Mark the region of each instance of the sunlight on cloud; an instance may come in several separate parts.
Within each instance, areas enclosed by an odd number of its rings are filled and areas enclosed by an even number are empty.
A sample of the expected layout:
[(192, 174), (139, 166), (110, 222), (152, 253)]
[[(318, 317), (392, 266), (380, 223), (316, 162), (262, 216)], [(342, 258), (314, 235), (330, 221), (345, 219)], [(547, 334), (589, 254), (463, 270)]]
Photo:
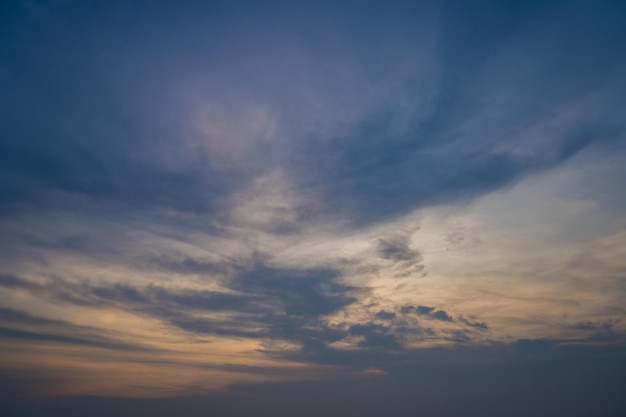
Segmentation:
[[(440, 205), (366, 227), (352, 229), (340, 218), (308, 218), (307, 213), (319, 201), (298, 191), (281, 170), (259, 178), (231, 198), (229, 216), (213, 231), (192, 230), (185, 234), (140, 222), (128, 223), (123, 232), (107, 221), (86, 224), (79, 218), (60, 217), (52, 224), (33, 217), (19, 227), (5, 224), (3, 229), (25, 248), (6, 259), (0, 294), (2, 326), (9, 339), (3, 343), (3, 368), (26, 376), (43, 369), (48, 377), (63, 380), (46, 394), (91, 394), (133, 396), (159, 396), (219, 389), (231, 383), (316, 378), (338, 372), (337, 366), (325, 362), (324, 355), (408, 352), (438, 347), (483, 346), (527, 340), (555, 340), (562, 344), (610, 344), (620, 340), (626, 331), (624, 318), (625, 220), (617, 206), (606, 205), (603, 191), (579, 186), (619, 172), (599, 166), (619, 166), (618, 159), (589, 151), (548, 174), (527, 178), (511, 188), (485, 196), (467, 205)], [(94, 231), (105, 240), (94, 241), (90, 236)]]
[[(115, 18), (72, 23), (63, 8), (49, 11), (70, 20), (54, 30), (44, 25), (25, 42), (22, 28), (4, 52), (17, 63), (0, 71), (0, 85), (9, 91), (0, 137), (0, 383), (26, 380), (27, 395), (158, 397), (201, 394), (253, 383), (285, 383), (349, 377), (397, 376), (444, 352), (459, 361), (488, 352), (515, 355), (517, 347), (624, 346), (626, 339), (626, 227), (624, 186), (624, 60), (616, 57), (623, 24), (605, 9), (595, 17), (574, 5), (524, 6), (515, 17), (497, 8), (411, 6), (409, 11), (363, 6), (363, 22), (345, 4), (306, 11), (233, 8), (211, 3), (210, 8), (153, 10), (154, 15), (123, 8), (110, 15), (136, 12), (147, 20), (115, 42), (102, 33), (122, 33)], [(27, 12), (21, 17), (37, 28), (43, 24)]]
[[(464, 314), (475, 315), (489, 324), (491, 335), (495, 340), (512, 340), (522, 338), (553, 338), (575, 341), (589, 336), (594, 331), (600, 332), (607, 322), (616, 331), (623, 332), (623, 290), (620, 286), (626, 236), (623, 231), (625, 219), (621, 216), (606, 219), (601, 223), (614, 226), (602, 231), (593, 226), (605, 215), (602, 201), (591, 189), (589, 194), (580, 197), (578, 165), (574, 162), (546, 176), (530, 178), (509, 191), (489, 195), (458, 214), (442, 215), (434, 211), (426, 212), (422, 225), (423, 251), (429, 274), (422, 282), (422, 292), (433, 295), (441, 294), (431, 302), (445, 305)], [(586, 328), (579, 323), (594, 323)], [(601, 160), (595, 164), (607, 163)]]

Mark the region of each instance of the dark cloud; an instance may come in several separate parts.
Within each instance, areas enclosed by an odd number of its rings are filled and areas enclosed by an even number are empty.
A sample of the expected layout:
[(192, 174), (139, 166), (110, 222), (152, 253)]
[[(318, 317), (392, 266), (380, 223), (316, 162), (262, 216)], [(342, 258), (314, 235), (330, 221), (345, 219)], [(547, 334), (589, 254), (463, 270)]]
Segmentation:
[(414, 308), (417, 314), (423, 315), (427, 315), (434, 311), (434, 307), (422, 306), (418, 306)]
[[(416, 315), (423, 318), (459, 324), (463, 324), (469, 328), (483, 331), (489, 329), (488, 324), (484, 322), (466, 318), (462, 316), (454, 317), (444, 310), (438, 310), (434, 307), (421, 305), (417, 306), (409, 305), (405, 305), (400, 307), (398, 311), (403, 315)], [(464, 336), (462, 336), (463, 339), (468, 339)]]
[[(311, 140), (303, 146), (301, 165), (314, 176), (305, 177), (309, 186), (324, 188), (333, 210), (346, 210), (357, 224), (384, 219), (417, 208), (441, 203), (464, 201), (513, 183), (527, 175), (556, 166), (592, 143), (610, 141), (623, 136), (624, 126), (616, 113), (593, 114), (593, 104), (575, 120), (560, 121), (554, 118), (554, 106), (585, 105), (581, 98), (597, 88), (599, 79), (615, 83), (623, 93), (620, 73), (625, 63), (615, 55), (625, 38), (612, 14), (625, 12), (619, 7), (595, 8), (586, 13), (583, 7), (563, 7), (563, 20), (553, 25), (547, 20), (523, 20), (532, 16), (541, 16), (556, 5), (527, 5), (515, 13), (491, 2), (484, 2), (465, 13), (459, 12), (466, 7), (444, 9), (453, 16), (448, 26), (444, 27), (442, 50), (444, 63), (449, 63), (441, 77), (426, 80), (437, 85), (440, 92), (426, 118), (417, 112), (411, 116), (423, 122), (402, 131), (398, 131), (396, 119), (405, 109), (391, 98), (358, 121), (350, 131), (327, 140)], [(607, 94), (605, 104), (611, 109), (624, 103), (619, 95)], [(587, 55), (605, 63), (603, 69), (596, 72), (588, 60), (580, 58)], [(527, 69), (511, 70), (520, 59), (528, 62)], [(559, 126), (558, 130), (541, 131), (546, 124)], [(418, 103), (422, 97), (415, 93), (408, 99)], [(530, 139), (535, 135), (546, 136), (540, 143)], [(606, 77), (594, 78), (606, 70)], [(477, 23), (483, 29), (476, 32)], [(398, 96), (413, 93), (399, 92)]]
[[(176, 91), (181, 71), (174, 69), (173, 50), (161, 50), (162, 54), (144, 47), (141, 37), (155, 22), (136, 25), (140, 10), (113, 3), (94, 14), (90, 8), (77, 5), (40, 4), (36, 9), (16, 5), (3, 17), (2, 72), (0, 83), (7, 96), (0, 107), (2, 121), (0, 147), (0, 210), (14, 210), (25, 205), (48, 209), (59, 207), (72, 211), (80, 210), (93, 199), (102, 207), (148, 210), (156, 208), (206, 213), (214, 210), (217, 198), (227, 194), (237, 177), (224, 172), (218, 175), (207, 159), (197, 152), (185, 152), (181, 140), (192, 135), (182, 111), (190, 111)], [(86, 198), (79, 207), (67, 204), (67, 200), (77, 200), (77, 196)], [(127, 31), (130, 26), (138, 28), (137, 39)], [(169, 65), (155, 65), (147, 55)], [(122, 40), (122, 32), (131, 37)], [(136, 54), (142, 50), (143, 59)], [(23, 31), (24, 26), (34, 30)]]
[(404, 314), (408, 314), (413, 313), (419, 315), (430, 315), (435, 309), (434, 307), (419, 305), (420, 306), (406, 305), (400, 308), (400, 311)]
[(234, 278), (230, 285), (234, 289), (251, 293), (270, 300), (288, 314), (299, 316), (316, 316), (330, 314), (354, 302), (355, 298), (349, 295), (349, 290), (356, 290), (356, 288), (340, 284), (336, 280), (341, 276), (337, 271), (320, 269), (321, 270), (295, 270), (270, 268), (260, 265), (250, 271)]
[[(367, 291), (340, 283), (341, 275), (336, 271), (329, 269), (283, 269), (270, 267), (257, 260), (232, 277), (224, 279), (224, 291), (192, 290), (177, 290), (152, 284), (144, 287), (121, 284), (109, 285), (91, 285), (65, 282), (60, 280), (39, 285), (14, 276), (9, 280), (12, 287), (18, 286), (42, 297), (62, 302), (88, 306), (111, 307), (155, 317), (171, 325), (192, 333), (257, 338), (263, 340), (286, 340), (300, 344), (301, 350), (285, 352), (271, 343), (266, 344), (263, 350), (269, 356), (309, 362), (337, 364), (365, 368), (391, 354), (403, 350), (403, 338), (410, 335), (435, 340), (449, 340), (465, 344), (471, 338), (469, 329), (486, 329), (486, 324), (461, 320), (469, 330), (435, 331), (405, 318), (411, 315), (437, 321), (450, 322), (455, 321), (446, 311), (427, 306), (403, 306), (398, 309), (400, 316), (395, 312), (383, 310), (374, 315), (381, 323), (364, 322), (350, 325), (328, 325), (323, 318), (352, 305)], [(359, 337), (358, 346), (363, 352), (343, 352), (329, 345), (349, 337)], [(229, 312), (228, 316), (219, 319), (206, 313)]]
[(391, 239), (383, 239), (379, 240), (378, 250), (381, 257), (387, 259), (395, 261), (413, 261), (421, 259), (421, 254), (416, 250), (409, 248), (409, 236), (403, 237), (397, 236)]
[(577, 323), (570, 327), (575, 329), (587, 331), (589, 333), (583, 339), (585, 340), (603, 343), (610, 342), (614, 343), (623, 340), (623, 337), (618, 330), (615, 329), (616, 324), (618, 324), (619, 320), (612, 319), (601, 322), (596, 322), (586, 321)]
[(351, 326), (348, 332), (349, 334), (364, 337), (363, 341), (359, 342), (359, 346), (365, 348), (374, 349), (378, 348), (386, 351), (391, 350), (396, 350), (402, 348), (396, 337), (387, 327), (377, 324), (369, 324), (359, 324)]
[(576, 329), (585, 330), (589, 330), (598, 331), (603, 330), (608, 331), (612, 330), (616, 322), (614, 321), (608, 321), (600, 323), (595, 323), (590, 321), (581, 322), (577, 323), (572, 327)]
[(452, 317), (449, 316), (448, 313), (442, 310), (438, 310), (431, 313), (430, 315), (433, 319), (442, 321), (446, 321), (448, 322), (453, 321)]
[(188, 258), (177, 260), (168, 259), (163, 257), (151, 261), (150, 264), (166, 270), (183, 274), (217, 275), (222, 275), (229, 271), (229, 263), (225, 262), (220, 263), (218, 262), (209, 262), (197, 259)]
[(126, 344), (113, 340), (107, 340), (101, 337), (93, 338), (85, 338), (40, 332), (30, 331), (4, 327), (0, 327), (0, 339), (24, 341), (43, 341), (84, 346), (95, 347), (104, 349), (127, 350), (149, 352), (151, 349), (132, 344)]
[(152, 285), (144, 288), (119, 284), (109, 287), (91, 287), (85, 295), (96, 300), (101, 300), (121, 306), (153, 306), (160, 309), (175, 308), (194, 310), (219, 311), (229, 310), (238, 311), (245, 311), (247, 307), (256, 312), (253, 306), (246, 307), (254, 302), (255, 295), (236, 295), (223, 292), (195, 290), (172, 290)]
[[(550, 150), (550, 157), (529, 154), (522, 156), (495, 150), (489, 151), (474, 149), (467, 143), (468, 149), (460, 147), (445, 151), (436, 148), (447, 148), (445, 144), (422, 143), (421, 139), (422, 133), (415, 133), (415, 139), (399, 138), (406, 143), (395, 146), (385, 142), (377, 142), (368, 150), (363, 143), (368, 136), (368, 132), (355, 132), (353, 138), (339, 138), (336, 145), (318, 145), (321, 149), (309, 150), (307, 154), (312, 158), (325, 158), (321, 155), (340, 154), (338, 165), (320, 170), (311, 170), (320, 177), (310, 186), (323, 187), (332, 207), (350, 213), (351, 218), (358, 224), (385, 219), (421, 207), (450, 202), (463, 201), (508, 185), (528, 174), (549, 168), (559, 164), (596, 140), (611, 139), (617, 135), (612, 133), (606, 134), (606, 129), (601, 128), (584, 134), (566, 134), (562, 145), (555, 145), (555, 149)], [(401, 252), (393, 252), (395, 247), (385, 247), (382, 252), (387, 256), (401, 256)], [(424, 135), (446, 136), (443, 132), (431, 132)], [(310, 162), (311, 166), (323, 165), (319, 159)], [(385, 133), (375, 132), (371, 134), (377, 137)], [(487, 145), (497, 147), (496, 143)]]
[(376, 313), (376, 317), (380, 319), (387, 320), (391, 320), (395, 318), (396, 316), (396, 314), (392, 312), (388, 312), (388, 311), (383, 310)]
[(11, 288), (17, 288), (24, 287), (28, 288), (33, 286), (26, 281), (16, 276), (12, 275), (4, 274), (0, 274), (0, 286)]
[(93, 327), (81, 326), (60, 320), (53, 320), (35, 316), (19, 311), (0, 307), (0, 339), (9, 340), (50, 342), (125, 351), (150, 352), (155, 352), (155, 349), (138, 344), (126, 342), (117, 339), (115, 335)]
[[(278, 269), (257, 263), (228, 279), (224, 278), (225, 291), (191, 290), (176, 290), (154, 285), (142, 287), (123, 284), (107, 285), (98, 285), (57, 280), (39, 284), (13, 276), (5, 276), (0, 283), (5, 286), (23, 288), (39, 296), (56, 301), (86, 306), (112, 307), (156, 317), (175, 326), (190, 332), (248, 337), (284, 339), (306, 344), (305, 349), (314, 349), (318, 346), (341, 339), (347, 333), (332, 328), (325, 324), (323, 318), (344, 308), (357, 301), (357, 295), (365, 290), (339, 283), (341, 276), (337, 271), (326, 269)], [(219, 319), (203, 317), (201, 313), (220, 312), (232, 312), (232, 318)]]
[[(292, 8), (281, 8), (282, 20), (262, 9), (248, 10), (257, 23), (251, 26), (241, 10), (223, 4), (195, 5), (185, 9), (162, 5), (146, 15), (140, 7), (111, 2), (95, 11), (80, 4), (41, 5), (41, 14), (16, 3), (3, 16), (1, 84), (6, 95), (0, 110), (0, 208), (6, 211), (28, 206), (79, 211), (88, 203), (67, 204), (79, 195), (103, 208), (146, 211), (174, 210), (221, 219), (228, 205), (223, 202), (257, 176), (279, 166), (288, 171), (300, 189), (325, 198), (320, 210), (348, 215), (357, 224), (382, 220), (420, 207), (472, 198), (509, 184), (533, 172), (553, 167), (592, 143), (622, 133), (624, 125), (610, 114), (585, 113), (546, 141), (526, 141), (528, 131), (514, 126), (541, 126), (549, 122), (548, 111), (597, 90), (599, 74), (611, 83), (624, 67), (619, 54), (624, 37), (616, 15), (624, 11), (619, 7), (598, 7), (588, 14), (583, 6), (561, 7), (565, 19), (556, 26), (535, 18), (560, 4), (515, 6), (514, 11), (486, 2), (461, 14), (465, 7), (404, 6), (392, 12), (371, 4), (355, 19), (349, 8), (319, 4), (308, 15)], [(197, 88), (199, 96), (219, 97), (224, 91), (253, 103), (270, 103), (281, 123), (276, 141), (254, 144), (244, 151), (246, 163), (215, 167), (214, 157), (185, 144), (197, 136), (191, 116), (197, 110), (185, 94), (190, 85)], [(357, 101), (370, 89), (373, 94), (344, 127), (320, 111), (320, 102), (343, 115), (346, 102)], [(317, 35), (310, 25), (334, 26), (337, 41), (357, 54), (355, 63)], [(277, 234), (293, 233), (305, 219), (316, 215), (304, 206), (302, 218), (296, 223), (285, 220), (265, 227)], [(528, 71), (490, 72), (508, 64), (507, 48), (515, 50), (530, 67)], [(394, 61), (427, 58), (435, 62), (400, 75)], [(495, 121), (483, 98), (495, 94), (506, 102)], [(381, 242), (381, 255), (395, 258), (409, 255), (393, 242)], [(603, 103), (617, 108), (624, 101), (608, 94)], [(420, 16), (443, 19), (440, 25), (420, 24)], [(335, 61), (344, 62), (348, 75), (326, 64)], [(421, 56), (417, 44), (430, 51), (431, 43), (442, 50)], [(224, 120), (235, 126), (243, 121), (228, 113)], [(294, 131), (288, 120), (302, 121), (303, 126)], [(296, 49), (279, 40), (293, 37)], [(239, 26), (255, 35), (240, 37)], [(348, 95), (344, 101), (335, 99), (341, 91)], [(528, 35), (526, 43), (517, 41), (520, 35)]]
[(483, 330), (488, 330), (489, 326), (484, 322), (476, 321), (464, 318), (465, 317), (459, 317), (458, 320), (467, 325), (471, 327)]
[(394, 277), (406, 277), (418, 275), (425, 275), (424, 271), (425, 267), (422, 263), (422, 256), (420, 252), (410, 247), (410, 233), (398, 233), (378, 240), (377, 251), (379, 256), (383, 259), (388, 260), (393, 262), (395, 266), (401, 268), (399, 272), (394, 273)]

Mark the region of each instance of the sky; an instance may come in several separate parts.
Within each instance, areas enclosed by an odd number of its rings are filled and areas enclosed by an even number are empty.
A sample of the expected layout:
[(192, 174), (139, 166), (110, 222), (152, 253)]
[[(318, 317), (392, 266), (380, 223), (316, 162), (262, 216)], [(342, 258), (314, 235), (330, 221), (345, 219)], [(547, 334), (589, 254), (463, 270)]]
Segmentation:
[(228, 1), (6, 0), (0, 6), (0, 409), (8, 416), (148, 415), (317, 416), (626, 416), (626, 146), (626, 3), (619, 1)]

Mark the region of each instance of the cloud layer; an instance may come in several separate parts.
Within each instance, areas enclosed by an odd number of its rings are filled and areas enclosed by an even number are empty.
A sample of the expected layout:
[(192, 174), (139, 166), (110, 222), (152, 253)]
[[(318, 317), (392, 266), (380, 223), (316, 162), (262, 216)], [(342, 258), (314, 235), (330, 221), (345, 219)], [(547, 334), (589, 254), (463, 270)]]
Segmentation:
[(292, 389), (295, 395), (349, 382), (371, 393), (387, 383), (400, 393), (383, 388), (385, 400), (405, 402), (407, 415), (416, 408), (402, 386), (453, 388), (441, 375), (451, 372), (469, 387), (472, 378), (452, 370), (455, 363), (494, 371), (489, 390), (536, 360), (592, 363), (598, 355), (622, 368), (625, 342), (626, 194), (623, 189), (626, 124), (625, 8), (614, 2), (390, 2), (317, 2), (313, 4), (188, 2), (182, 7), (165, 2), (88, 4), (59, 1), (13, 2), (0, 7), (0, 202), (0, 382), (10, 397), (91, 395), (149, 397), (213, 394), (202, 401), (231, 403), (239, 394), (254, 403), (261, 393)]

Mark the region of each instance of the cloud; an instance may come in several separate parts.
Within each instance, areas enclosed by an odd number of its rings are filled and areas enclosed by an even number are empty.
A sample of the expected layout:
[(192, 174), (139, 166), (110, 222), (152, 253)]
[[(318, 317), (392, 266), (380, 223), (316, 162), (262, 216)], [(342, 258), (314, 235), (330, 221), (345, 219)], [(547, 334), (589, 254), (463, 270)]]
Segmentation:
[(16, 310), (0, 308), (0, 339), (7, 340), (50, 342), (107, 349), (135, 352), (155, 353), (156, 349), (146, 346), (117, 339), (114, 334), (108, 334), (94, 327), (80, 326), (62, 320), (53, 320), (35, 316)]
[(382, 258), (399, 262), (402, 261), (413, 261), (413, 262), (421, 260), (420, 252), (409, 248), (409, 237), (397, 236), (387, 240), (383, 239), (379, 240), (379, 245), (378, 249), (379, 253)]
[(448, 314), (448, 313), (442, 310), (439, 310), (434, 312), (430, 315), (433, 319), (443, 321), (452, 321), (452, 319)]
[[(370, 315), (378, 321), (374, 322), (366, 316), (350, 318), (348, 323), (337, 319), (352, 308), (358, 308), (369, 295), (370, 290), (341, 283), (342, 276), (338, 271), (330, 269), (295, 269), (276, 268), (257, 258), (245, 266), (241, 265), (233, 276), (222, 278), (221, 290), (189, 289), (178, 289), (152, 284), (141, 286), (118, 283), (111, 285), (78, 283), (56, 280), (41, 285), (14, 276), (6, 283), (9, 288), (21, 288), (43, 299), (93, 308), (113, 308), (156, 319), (191, 334), (249, 338), (266, 341), (261, 351), (271, 357), (315, 363), (352, 365), (360, 368), (367, 367), (394, 352), (410, 350), (409, 346), (416, 341), (444, 342), (449, 341), (464, 343), (473, 339), (473, 329), (485, 330), (488, 326), (466, 320), (455, 320), (445, 311), (426, 306), (402, 306), (393, 311), (380, 310)], [(410, 320), (411, 315), (437, 322), (453, 324), (453, 328), (438, 328)], [(355, 358), (347, 360), (346, 347)], [(363, 350), (358, 356), (354, 349)]]
[(400, 349), (401, 346), (396, 337), (390, 330), (384, 326), (376, 324), (358, 324), (350, 327), (349, 334), (360, 336), (364, 338), (359, 344), (359, 346), (372, 349), (381, 348), (385, 350), (395, 350)]
[[(71, 196), (83, 196), (102, 204), (144, 211), (173, 210), (221, 218), (226, 201), (257, 178), (280, 166), (301, 190), (315, 192), (324, 202), (316, 209), (327, 217), (334, 213), (355, 224), (369, 224), (435, 204), (471, 199), (510, 184), (531, 173), (556, 166), (590, 144), (613, 137), (624, 129), (612, 113), (591, 111), (598, 106), (620, 107), (619, 96), (589, 82), (591, 68), (576, 56), (590, 54), (603, 64), (596, 68), (618, 68), (614, 57), (619, 45), (608, 34), (618, 34), (607, 12), (594, 12), (589, 18), (607, 25), (602, 34), (589, 25), (575, 26), (584, 14), (575, 8), (564, 10), (566, 24), (539, 20), (525, 25), (506, 14), (497, 18), (515, 23), (510, 31), (503, 30), (495, 16), (477, 17), (487, 33), (468, 37), (473, 55), (464, 51), (455, 40), (464, 39), (469, 19), (452, 10), (449, 16), (422, 6), (425, 21), (420, 25), (398, 13), (392, 25), (379, 22), (372, 27), (359, 20), (350, 20), (343, 29), (333, 27), (328, 39), (294, 30), (302, 16), (290, 9), (283, 11), (291, 16), (269, 33), (259, 24), (249, 29), (260, 37), (235, 38), (233, 29), (203, 24), (189, 12), (171, 11), (188, 19), (187, 27), (159, 25), (160, 13), (145, 21), (121, 50), (99, 39), (99, 53), (93, 52), (81, 24), (66, 9), (51, 10), (53, 18), (68, 19), (66, 27), (57, 30), (26, 10), (13, 10), (25, 21), (42, 28), (42, 37), (31, 40), (36, 55), (14, 48), (3, 81), (9, 94), (4, 113), (0, 194), (4, 211), (21, 205), (55, 207)], [(147, 47), (141, 34), (151, 30), (169, 46), (156, 51)], [(552, 50), (586, 35), (581, 52), (568, 48), (554, 62)], [(490, 32), (506, 32), (489, 56), (482, 49)], [(239, 54), (228, 53), (211, 40), (217, 29)], [(96, 29), (115, 38), (116, 24), (92, 18)], [(521, 55), (532, 71), (501, 71)], [(236, 28), (242, 17), (228, 7), (223, 9)], [(109, 11), (121, 9), (136, 17), (136, 8), (112, 4)], [(526, 15), (542, 14), (544, 7), (527, 6)], [(310, 18), (317, 24), (329, 23), (319, 12)], [(346, 123), (329, 119), (335, 113), (346, 115)], [(558, 81), (572, 88), (562, 91), (554, 86)], [(365, 26), (381, 37), (364, 36)], [(611, 86), (616, 75), (607, 74), (606, 82)], [(462, 72), (469, 63), (479, 71)], [(200, 47), (207, 58), (194, 58)], [(293, 36), (294, 42), (284, 41), (280, 34)], [(64, 62), (72, 62), (78, 78)], [(196, 151), (203, 142), (207, 152)], [(535, 53), (547, 59), (530, 59)], [(201, 28), (198, 40), (191, 35)], [(454, 55), (461, 62), (447, 62)], [(189, 74), (189, 61), (196, 65)], [(141, 50), (144, 61), (135, 56)], [(8, 37), (5, 44), (18, 41)]]
[[(167, 389), (197, 392), (210, 379), (213, 387), (240, 378), (297, 378), (298, 369), (312, 378), (320, 376), (311, 371), (401, 374), (405, 364), (420, 364), (420, 353), (436, 356), (446, 349), (471, 357), (465, 347), (501, 355), (552, 355), (565, 345), (623, 344), (623, 191), (625, 81), (623, 7), (613, 4), (507, 2), (380, 4), (376, 2), (249, 5), (193, 2), (182, 7), (158, 1), (154, 6), (111, 1), (101, 7), (73, 2), (18, 2), (0, 7), (0, 88), (5, 94), (0, 106), (0, 337), (15, 349), (6, 366), (25, 348), (22, 365), (41, 353), (38, 347), (54, 345), (60, 353), (49, 361), (81, 361), (72, 353), (105, 350), (120, 363), (173, 368), (185, 369)], [(136, 379), (115, 391), (151, 383), (154, 374), (142, 367)]]
[(28, 282), (16, 276), (5, 274), (0, 274), (0, 285), (6, 287), (12, 288), (17, 287), (25, 287), (27, 288), (32, 286)]
[(434, 311), (434, 307), (422, 306), (417, 306), (415, 309), (416, 313), (422, 315), (427, 315)]
[[(246, 337), (273, 338), (300, 343), (324, 343), (336, 340), (338, 332), (325, 323), (324, 318), (348, 306), (357, 300), (356, 295), (364, 290), (339, 283), (340, 274), (336, 271), (325, 269), (312, 269), (304, 270), (272, 268), (259, 262), (249, 268), (224, 281), (226, 287), (221, 291), (197, 290), (185, 289), (177, 290), (155, 285), (140, 287), (118, 283), (113, 285), (93, 285), (56, 280), (41, 284), (12, 276), (3, 276), (0, 284), (6, 287), (25, 289), (33, 294), (53, 301), (93, 307), (112, 307), (154, 317), (190, 332)], [(222, 312), (229, 314), (221, 319), (200, 314)]]
[(458, 319), (468, 326), (484, 330), (488, 330), (489, 326), (484, 322), (470, 320), (462, 317)]
[(376, 313), (376, 317), (385, 320), (391, 320), (395, 318), (396, 316), (396, 314), (392, 312), (388, 312), (384, 310), (380, 311), (381, 312)]
[(278, 306), (282, 307), (286, 313), (298, 316), (318, 316), (332, 313), (352, 303), (356, 300), (348, 295), (348, 289), (357, 290), (355, 288), (339, 284), (335, 282), (338, 277), (337, 272), (329, 270), (318, 270), (306, 271), (274, 269), (259, 265), (249, 272), (235, 278), (231, 285), (233, 289), (250, 292), (261, 297), (266, 297), (276, 300)]
[(376, 249), (379, 257), (384, 260), (392, 262), (392, 266), (396, 271), (393, 276), (400, 278), (415, 276), (425, 276), (424, 268), (422, 260), (422, 256), (420, 252), (410, 247), (410, 241), (414, 231), (410, 230), (397, 232), (392, 234), (387, 237), (379, 239)]
[[(404, 314), (414, 313), (420, 316), (425, 316), (431, 319), (442, 321), (451, 322), (454, 320), (446, 311), (442, 310), (436, 310), (435, 307), (425, 306), (421, 305), (417, 306), (408, 305), (400, 307), (400, 311)], [(463, 320), (464, 323), (471, 324), (467, 321)]]

